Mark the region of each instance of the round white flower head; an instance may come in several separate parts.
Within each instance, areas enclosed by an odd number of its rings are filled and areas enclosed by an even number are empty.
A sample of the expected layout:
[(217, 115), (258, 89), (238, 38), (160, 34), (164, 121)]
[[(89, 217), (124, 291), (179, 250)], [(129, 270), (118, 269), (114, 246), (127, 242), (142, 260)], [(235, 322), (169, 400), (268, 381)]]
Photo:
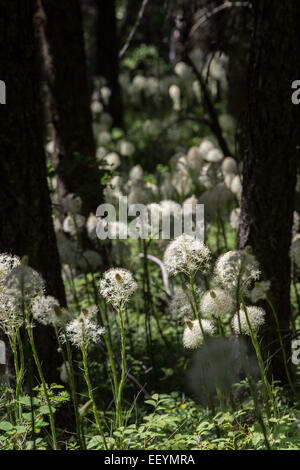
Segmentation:
[(242, 251), (233, 250), (221, 255), (218, 259), (215, 266), (215, 273), (216, 279), (221, 285), (229, 290), (237, 290), (246, 293), (249, 286), (260, 277), (260, 272), (259, 265), (255, 257), (247, 249)]
[(34, 320), (44, 325), (50, 325), (59, 327), (65, 325), (70, 318), (70, 313), (65, 309), (60, 308), (58, 300), (52, 296), (41, 296), (35, 298), (31, 304), (31, 312)]
[(17, 329), (21, 327), (24, 322), (22, 311), (18, 308), (17, 308), (13, 301), (12, 297), (6, 294), (5, 290), (0, 292), (0, 327), (8, 336), (15, 335)]
[(46, 145), (46, 151), (51, 154), (53, 154), (55, 149), (55, 144), (53, 140), (49, 141)]
[(200, 155), (201, 155), (204, 160), (209, 151), (214, 149), (214, 147), (213, 143), (209, 140), (205, 138), (201, 143), (199, 146)]
[(172, 84), (169, 88), (169, 95), (173, 103), (173, 108), (175, 111), (179, 111), (180, 109), (180, 100), (181, 94), (180, 89), (176, 84)]
[(131, 142), (123, 140), (120, 144), (120, 154), (123, 156), (129, 156), (133, 155), (135, 151), (135, 147), (134, 146)]
[(222, 172), (224, 176), (229, 174), (231, 175), (235, 175), (237, 172), (237, 165), (236, 160), (235, 160), (231, 157), (227, 157), (223, 160), (222, 165)]
[(174, 171), (172, 178), (172, 184), (177, 194), (178, 194), (185, 197), (191, 192), (193, 182), (190, 174), (185, 170), (179, 170), (175, 172)]
[(111, 94), (111, 90), (107, 86), (103, 86), (100, 90), (101, 97), (104, 103), (104, 104), (108, 105), (110, 98)]
[(233, 229), (237, 230), (239, 228), (240, 220), (241, 210), (240, 208), (237, 208), (233, 209), (230, 215), (230, 224)]
[(83, 309), (82, 308), (82, 313), (83, 311), (85, 317), (92, 321), (95, 321), (96, 323), (98, 311), (98, 306), (94, 304), (95, 305), (91, 305)]
[[(204, 340), (202, 332), (198, 319), (192, 321), (190, 320), (186, 320), (187, 327), (185, 329), (183, 335), (183, 344), (185, 348), (190, 349), (195, 349), (199, 348), (202, 344)], [(214, 328), (212, 324), (209, 320), (202, 319), (201, 322), (203, 330), (205, 335), (212, 335), (214, 331)]]
[(297, 235), (293, 237), (291, 246), (290, 251), (290, 255), (293, 262), (299, 269), (300, 267), (300, 234)]
[(56, 325), (58, 322), (58, 317), (56, 314), (54, 307), (59, 307), (59, 302), (54, 297), (50, 296), (42, 296), (40, 297), (36, 297), (33, 301), (31, 305), (31, 310), (33, 318), (38, 322), (44, 325)]
[(62, 204), (63, 204), (64, 211), (72, 214), (76, 214), (80, 213), (82, 206), (82, 199), (78, 196), (72, 193), (69, 193), (63, 200)]
[(63, 230), (67, 233), (69, 233), (74, 236), (75, 235), (79, 232), (83, 230), (85, 226), (85, 217), (79, 214), (71, 214), (73, 215), (69, 215), (64, 219), (63, 224)]
[(297, 211), (294, 211), (293, 216), (292, 237), (293, 236), (297, 235), (300, 225), (300, 217)]
[(96, 153), (96, 157), (97, 161), (101, 162), (108, 153), (108, 151), (104, 146), (100, 146), (99, 148), (98, 146)]
[(60, 368), (60, 380), (64, 383), (68, 383), (69, 381), (70, 369), (70, 365), (68, 361), (64, 362), (63, 362)]
[(19, 265), (12, 269), (5, 279), (5, 290), (6, 294), (10, 296), (14, 304), (19, 309), (24, 303), (29, 304), (35, 297), (44, 295), (45, 286), (44, 281), (40, 274), (36, 271), (28, 266), (24, 265)]
[[(254, 306), (246, 306), (248, 318), (252, 329), (256, 334), (259, 329), (265, 322), (265, 312), (262, 308)], [(232, 319), (232, 327), (236, 334), (246, 335), (250, 335), (250, 329), (247, 320), (245, 312), (243, 308), (241, 308), (238, 314), (237, 312)]]
[(219, 289), (212, 289), (214, 290), (207, 291), (204, 295), (201, 300), (200, 309), (203, 314), (208, 317), (212, 316), (216, 318), (220, 318), (229, 313), (231, 313), (234, 307), (234, 303), (232, 297), (228, 293), (223, 290)]
[(186, 157), (187, 163), (190, 169), (198, 174), (202, 165), (203, 165), (203, 161), (199, 148), (195, 146), (194, 146), (189, 149)]
[(239, 175), (236, 175), (232, 180), (231, 184), (230, 189), (237, 197), (239, 199), (241, 198), (242, 190), (242, 184), (241, 179)]
[(136, 165), (132, 167), (129, 173), (129, 179), (131, 182), (135, 182), (139, 180), (143, 180), (143, 168), (140, 166), (142, 165)]
[(115, 307), (123, 306), (128, 302), (131, 296), (138, 287), (136, 282), (133, 277), (131, 272), (125, 269), (119, 268), (112, 268), (105, 272), (102, 278), (99, 283), (100, 290), (100, 294), (104, 297), (106, 301), (110, 303)]
[(181, 78), (187, 80), (191, 78), (193, 76), (191, 68), (184, 62), (182, 60), (175, 65), (174, 70), (175, 74), (179, 76)]
[[(105, 331), (105, 329), (97, 325), (86, 316), (82, 312), (79, 317), (67, 324), (66, 329), (66, 334), (70, 342), (76, 347), (80, 348), (84, 346), (87, 346), (91, 343), (96, 343), (100, 341), (101, 336)], [(64, 341), (64, 337), (62, 337), (62, 341)]]
[(95, 240), (97, 239), (97, 235), (96, 231), (98, 222), (99, 219), (97, 218), (95, 214), (91, 213), (90, 214), (86, 222), (86, 228), (88, 235), (88, 236), (91, 240)]
[(111, 140), (111, 134), (107, 131), (103, 130), (105, 131), (100, 132), (98, 136), (98, 141), (100, 145), (100, 146), (104, 146), (108, 144)]
[(99, 114), (103, 111), (103, 107), (102, 103), (101, 103), (98, 101), (94, 100), (91, 104), (91, 112), (94, 114)]
[(5, 278), (11, 271), (13, 269), (21, 264), (21, 262), (19, 257), (4, 253), (3, 253), (1, 254), (0, 255), (0, 285), (2, 284)]
[(219, 162), (223, 159), (224, 155), (223, 154), (219, 149), (215, 148), (212, 148), (205, 156), (205, 160), (209, 162), (215, 163)]
[(199, 269), (204, 273), (209, 269), (211, 257), (210, 250), (205, 246), (203, 242), (198, 239), (188, 235), (182, 234), (174, 240), (169, 243), (164, 254), (163, 261), (168, 273), (173, 276), (182, 273), (189, 275), (191, 272), (195, 274)]
[[(193, 304), (193, 298), (190, 286), (183, 284), (179, 286), (175, 286), (173, 296), (169, 306), (169, 311), (173, 318), (179, 319), (188, 318), (193, 318), (194, 315), (192, 306)], [(198, 298), (200, 294), (200, 290), (196, 288), (196, 294)]]
[(111, 152), (106, 155), (105, 156), (102, 161), (103, 165), (104, 168), (109, 170), (113, 171), (120, 166), (121, 162), (119, 155), (115, 152)]

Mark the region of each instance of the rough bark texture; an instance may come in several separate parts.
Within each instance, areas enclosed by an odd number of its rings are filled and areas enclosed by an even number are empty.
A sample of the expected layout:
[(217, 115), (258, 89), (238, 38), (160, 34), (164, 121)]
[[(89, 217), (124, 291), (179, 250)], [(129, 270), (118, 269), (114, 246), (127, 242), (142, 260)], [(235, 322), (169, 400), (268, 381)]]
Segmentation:
[(97, 10), (96, 35), (97, 39), (97, 74), (105, 78), (111, 91), (111, 95), (109, 103), (109, 111), (113, 119), (114, 126), (123, 127), (123, 108), (120, 85), (119, 84), (119, 60), (118, 58), (119, 50), (117, 30), (115, 4), (115, 0), (105, 1), (107, 0), (96, 0)]
[[(1, 131), (0, 162), (0, 252), (7, 252), (21, 256), (28, 255), (30, 265), (41, 273), (47, 284), (47, 292), (53, 295), (65, 305), (65, 295), (60, 270), (60, 265), (51, 213), (51, 205), (47, 183), (46, 159), (44, 154), (40, 111), (38, 77), (33, 29), (33, 0), (25, 2), (18, 0), (0, 0), (0, 67), (1, 79), (7, 83), (7, 104), (0, 107), (0, 127)], [(43, 363), (52, 365), (44, 368), (46, 377), (49, 382), (57, 380), (58, 373), (56, 368), (60, 365), (61, 359), (58, 354), (55, 340), (49, 328), (34, 328), (40, 357)]]
[(83, 212), (88, 213), (95, 210), (101, 199), (99, 179), (95, 167), (95, 146), (92, 127), (92, 117), (90, 107), (90, 96), (87, 75), (81, 12), (79, 0), (66, 0), (57, 3), (52, 0), (37, 0), (38, 9), (35, 19), (37, 33), (41, 43), (44, 62), (44, 72), (49, 94), (51, 119), (53, 124), (55, 145), (54, 163), (59, 176), (59, 190), (60, 202), (63, 195), (66, 191), (78, 194), (83, 198), (84, 205)]
[[(254, 31), (249, 81), (248, 112), (246, 132), (247, 149), (244, 159), (242, 208), (241, 223), (239, 233), (239, 248), (250, 245), (261, 266), (263, 278), (271, 281), (270, 298), (277, 312), (282, 332), (286, 337), (286, 347), (290, 347), (289, 329), (290, 313), (290, 263), (289, 256), (296, 176), (296, 162), (299, 157), (299, 148), (300, 138), (297, 123), (299, 119), (299, 109), (291, 103), (291, 82), (300, 76), (299, 61), (299, 46), (300, 2), (296, 0), (285, 2), (277, 2), (275, 9), (272, 0), (260, 0), (254, 3)], [(266, 325), (263, 332), (263, 345), (268, 354), (272, 356), (272, 371), (276, 378), (286, 380), (277, 333), (270, 309), (265, 305), (267, 312)]]

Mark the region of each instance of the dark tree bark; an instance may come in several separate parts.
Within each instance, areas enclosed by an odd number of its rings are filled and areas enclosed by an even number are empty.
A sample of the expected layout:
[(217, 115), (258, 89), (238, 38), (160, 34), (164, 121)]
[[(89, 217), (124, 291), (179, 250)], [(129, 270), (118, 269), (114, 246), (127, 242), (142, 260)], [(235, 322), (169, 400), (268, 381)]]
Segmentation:
[[(286, 348), (290, 348), (289, 328), (290, 316), (290, 267), (289, 252), (294, 203), (296, 175), (296, 162), (298, 158), (300, 138), (297, 123), (299, 119), (299, 109), (291, 103), (291, 85), (294, 79), (300, 76), (299, 57), (300, 43), (299, 39), (300, 9), (300, 2), (296, 0), (285, 2), (277, 2), (275, 9), (272, 0), (260, 0), (254, 2), (254, 31), (249, 81), (248, 112), (246, 136), (247, 146), (244, 159), (242, 208), (241, 223), (239, 233), (239, 247), (243, 248), (250, 245), (261, 266), (263, 278), (272, 282), (269, 296), (278, 315), (282, 333), (286, 338)], [(286, 380), (276, 328), (270, 308), (264, 305), (267, 311), (266, 325), (263, 332), (263, 346), (270, 356), (274, 355), (271, 363), (272, 371), (276, 378)]]
[(119, 127), (123, 127), (123, 107), (120, 84), (119, 83), (119, 57), (118, 59), (119, 50), (116, 17), (115, 0), (105, 1), (107, 0), (95, 0), (97, 8), (96, 34), (97, 48), (97, 67), (96, 71), (97, 75), (104, 77), (107, 82), (107, 86), (111, 89), (111, 94), (109, 104), (109, 111), (113, 119), (113, 124)]
[(92, 127), (92, 117), (90, 107), (90, 96), (87, 75), (81, 12), (79, 0), (68, 0), (57, 2), (50, 0), (37, 0), (38, 8), (35, 19), (37, 32), (42, 48), (42, 54), (44, 62), (44, 72), (49, 95), (49, 105), (51, 118), (53, 126), (55, 143), (54, 164), (59, 176), (59, 203), (66, 191), (78, 194), (83, 198), (83, 212), (87, 214), (95, 210), (101, 199), (99, 175), (95, 169), (95, 145)]
[[(33, 0), (25, 2), (18, 0), (0, 0), (0, 67), (1, 79), (5, 81), (7, 93), (7, 104), (0, 107), (0, 127), (1, 131), (0, 162), (0, 251), (15, 254), (21, 256), (28, 255), (30, 266), (40, 272), (46, 282), (47, 293), (55, 296), (63, 306), (66, 302), (51, 212), (51, 205), (47, 183), (46, 159), (44, 153), (42, 123), (40, 109), (37, 58), (34, 40), (33, 24), (34, 4)], [(57, 352), (56, 340), (50, 328), (36, 327), (35, 332), (39, 356), (44, 365), (46, 380), (50, 383), (58, 380), (57, 368), (62, 362)]]

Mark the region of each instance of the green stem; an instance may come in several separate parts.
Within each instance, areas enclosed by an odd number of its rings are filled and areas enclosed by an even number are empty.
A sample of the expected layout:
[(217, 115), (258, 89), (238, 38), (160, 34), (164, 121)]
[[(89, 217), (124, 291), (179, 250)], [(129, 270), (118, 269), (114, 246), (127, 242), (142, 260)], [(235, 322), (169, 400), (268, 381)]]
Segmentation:
[[(264, 387), (266, 390), (273, 407), (274, 415), (277, 419), (278, 415), (273, 393), (265, 372), (264, 364), (258, 340), (249, 320), (247, 309), (244, 300), (243, 296), (241, 295), (242, 306), (245, 313), (247, 323), (249, 328), (251, 340), (256, 352), (257, 357), (262, 377)], [(266, 408), (268, 411), (268, 404), (266, 400)]]
[(122, 414), (122, 393), (125, 382), (126, 376), (126, 355), (125, 334), (124, 325), (122, 311), (121, 306), (119, 303), (118, 308), (119, 319), (121, 331), (121, 358), (122, 366), (121, 379), (119, 385), (117, 397), (117, 405), (119, 412), (119, 417), (118, 415), (119, 422), (119, 426), (122, 426), (123, 421)]
[(21, 370), (21, 365), (19, 366), (18, 352), (17, 347), (17, 341), (16, 334), (17, 333), (13, 332), (9, 336), (10, 345), (13, 353), (14, 363), (15, 372), (16, 376), (16, 396), (15, 394), (16, 400), (16, 420), (21, 420), (22, 416), (22, 407), (20, 401), (20, 394), (22, 381)]
[(56, 326), (54, 326), (56, 336), (67, 372), (69, 385), (71, 390), (71, 395), (73, 404), (75, 419), (76, 428), (76, 432), (79, 444), (81, 449), (85, 449), (84, 440), (84, 435), (82, 435), (83, 431), (81, 427), (80, 417), (79, 417), (77, 396), (76, 392), (75, 379), (72, 356), (70, 345), (66, 333), (64, 326), (62, 329), (64, 336), (66, 346), (67, 354), (67, 361), (66, 359), (62, 343), (59, 336), (58, 330)]
[(81, 348), (83, 361), (84, 371), (84, 375), (85, 379), (88, 389), (89, 397), (92, 402), (93, 406), (93, 411), (96, 423), (103, 440), (105, 450), (108, 450), (108, 448), (105, 436), (103, 430), (101, 422), (94, 397), (91, 384), (88, 368), (87, 357), (87, 348), (85, 343), (84, 341)]
[(41, 365), (37, 353), (31, 326), (29, 314), (27, 314), (27, 330), (30, 343), (34, 359), (42, 385), (43, 390), (47, 404), (48, 405), (50, 422), (51, 432), (54, 450), (58, 450), (57, 442), (55, 426), (53, 410), (52, 409), (50, 399), (48, 392), (47, 385), (45, 381), (44, 376)]

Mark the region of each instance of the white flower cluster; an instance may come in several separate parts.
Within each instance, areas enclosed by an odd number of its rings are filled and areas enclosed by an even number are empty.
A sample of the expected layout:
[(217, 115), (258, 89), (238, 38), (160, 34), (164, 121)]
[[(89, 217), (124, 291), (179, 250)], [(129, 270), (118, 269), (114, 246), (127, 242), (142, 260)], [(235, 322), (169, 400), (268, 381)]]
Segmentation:
[[(82, 313), (79, 317), (67, 324), (66, 329), (66, 333), (67, 337), (72, 344), (76, 347), (80, 348), (85, 345), (87, 346), (91, 343), (98, 343), (105, 330), (105, 329), (97, 325), (86, 316)], [(64, 341), (64, 337), (62, 335), (62, 341)]]
[(200, 309), (204, 316), (209, 317), (220, 318), (228, 314), (232, 313), (234, 307), (234, 303), (232, 298), (230, 294), (223, 290), (219, 289), (214, 289), (206, 292), (203, 296), (201, 300)]
[(60, 308), (58, 300), (52, 296), (41, 296), (34, 299), (31, 304), (31, 312), (34, 320), (44, 325), (59, 326), (65, 325), (70, 318), (70, 313), (65, 309)]
[(229, 290), (235, 290), (241, 293), (246, 293), (248, 288), (250, 287), (253, 282), (259, 279), (260, 273), (259, 264), (253, 255), (246, 250), (241, 251), (233, 250), (221, 255), (218, 259), (215, 266), (215, 276), (217, 281), (225, 288)]
[(238, 230), (240, 222), (241, 210), (240, 208), (236, 208), (234, 209), (233, 209), (230, 215), (230, 224), (233, 229)]
[[(193, 298), (190, 286), (186, 285), (176, 286), (175, 285), (174, 294), (171, 301), (169, 306), (169, 310), (172, 316), (177, 319), (189, 318), (193, 318), (193, 307), (192, 309), (193, 302)], [(200, 290), (196, 287), (196, 296), (199, 297), (200, 295)]]
[(200, 270), (204, 273), (209, 269), (211, 258), (210, 250), (200, 240), (188, 235), (184, 234), (178, 237), (174, 240), (170, 242), (165, 251), (163, 261), (168, 273), (173, 276), (179, 273), (184, 273), (188, 275), (192, 272), (192, 274)]
[(43, 295), (44, 289), (44, 282), (41, 276), (31, 268), (22, 264), (18, 257), (6, 254), (0, 254), (0, 327), (6, 334), (10, 335), (15, 334), (16, 329), (20, 327), (24, 322), (24, 307), (29, 306), (32, 300), (37, 296)]
[(6, 276), (4, 284), (6, 294), (10, 296), (14, 303), (16, 308), (20, 308), (24, 304), (30, 304), (33, 299), (38, 296), (42, 296), (44, 294), (45, 286), (44, 281), (40, 274), (29, 266), (19, 265), (12, 269), (10, 273)]
[(6, 276), (10, 273), (12, 269), (20, 265), (21, 263), (20, 259), (19, 257), (10, 255), (5, 253), (1, 253), (3, 254), (0, 254), (0, 285), (2, 284)]
[(99, 287), (100, 293), (108, 303), (111, 303), (116, 309), (120, 306), (124, 306), (128, 302), (130, 298), (137, 288), (137, 284), (133, 277), (131, 272), (125, 269), (119, 268), (112, 268), (104, 273), (103, 277), (99, 283)]
[[(195, 349), (199, 348), (202, 344), (204, 340), (203, 334), (198, 320), (197, 319), (193, 321), (186, 320), (187, 326), (184, 331), (183, 336), (183, 344), (185, 348), (190, 349)], [(205, 335), (212, 335), (214, 331), (213, 324), (208, 320), (202, 318), (201, 323)]]
[(292, 261), (298, 267), (296, 268), (300, 268), (300, 234), (298, 234), (293, 237), (291, 246), (290, 250), (290, 254)]
[(78, 196), (77, 196), (73, 193), (69, 193), (63, 198), (63, 202), (62, 202), (65, 212), (72, 214), (76, 214), (80, 213), (82, 206), (82, 199)]
[(15, 335), (15, 331), (23, 325), (24, 319), (21, 310), (17, 309), (14, 303), (12, 298), (1, 291), (0, 294), (0, 328), (8, 335)]
[[(249, 322), (254, 333), (256, 334), (259, 329), (265, 322), (265, 312), (262, 308), (254, 306), (247, 306), (246, 309)], [(242, 307), (237, 314), (235, 314), (232, 319), (232, 327), (236, 334), (241, 335), (250, 335), (250, 330), (245, 311)]]
[(85, 225), (85, 217), (79, 214), (70, 214), (64, 219), (63, 224), (63, 230), (73, 236), (84, 230)]

